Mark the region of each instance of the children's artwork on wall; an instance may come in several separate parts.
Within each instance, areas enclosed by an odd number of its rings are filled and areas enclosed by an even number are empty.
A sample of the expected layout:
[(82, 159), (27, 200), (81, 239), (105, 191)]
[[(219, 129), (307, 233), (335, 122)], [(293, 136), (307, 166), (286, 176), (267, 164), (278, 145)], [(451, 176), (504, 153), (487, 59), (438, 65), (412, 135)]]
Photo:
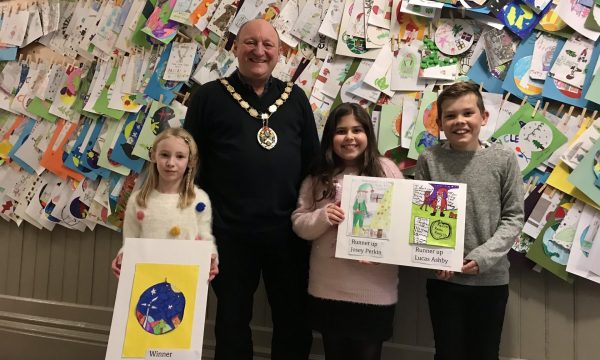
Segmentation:
[(383, 154), (388, 150), (398, 147), (401, 143), (400, 133), (402, 121), (402, 105), (388, 104), (384, 104), (381, 108), (381, 114), (379, 124), (377, 142), (378, 149), (381, 154)]
[(65, 165), (69, 168), (82, 174), (88, 178), (94, 180), (99, 176), (105, 177), (109, 175), (109, 170), (98, 165), (99, 155), (98, 139), (106, 119), (102, 117), (96, 120), (90, 119), (85, 119), (80, 129), (79, 135), (74, 143), (72, 148), (65, 160)]
[(170, 105), (166, 105), (157, 101), (152, 103), (148, 111), (147, 116), (143, 124), (139, 135), (132, 151), (132, 155), (136, 156), (145, 160), (150, 160), (149, 155), (149, 151), (153, 143), (156, 136), (161, 132), (169, 128), (178, 128), (182, 127), (187, 109), (188, 108), (177, 101), (173, 101)]
[(538, 14), (534, 11), (521, 0), (510, 0), (495, 16), (504, 23), (508, 29), (522, 39), (528, 38), (545, 13), (546, 9), (550, 9), (548, 6)]
[(582, 89), (584, 84), (594, 46), (594, 42), (578, 34), (574, 34), (571, 38), (567, 40), (555, 60), (549, 73), (555, 80), (561, 81), (577, 88)]
[(521, 42), (508, 69), (507, 73), (502, 85), (503, 89), (520, 98), (523, 99), (527, 96), (530, 103), (534, 104), (542, 98), (543, 81), (533, 79), (529, 76), (532, 63), (534, 47), (536, 38), (535, 34), (531, 34), (529, 37)]
[(62, 220), (60, 224), (66, 227), (77, 230), (82, 231), (86, 230), (86, 225), (84, 221), (88, 214), (99, 180), (100, 179), (92, 180), (88, 178), (78, 184), (72, 195), (68, 199), (65, 205), (62, 209), (58, 217)]
[(475, 38), (475, 32), (470, 23), (464, 20), (456, 19), (452, 21), (449, 19), (440, 19), (438, 22), (438, 26), (435, 32), (435, 43), (441, 52), (447, 55), (457, 55), (465, 53), (473, 45)]
[(371, 25), (386, 29), (390, 29), (390, 25), (391, 21), (392, 13), (393, 0), (372, 0), (371, 11), (367, 20), (368, 24)]
[(341, 86), (340, 93), (341, 100), (344, 102), (353, 102), (361, 104), (364, 108), (370, 106), (370, 103), (376, 103), (381, 93), (378, 89), (373, 88), (363, 82), (368, 70), (373, 66), (373, 61), (365, 59), (361, 61), (357, 61), (358, 65), (353, 73), (348, 72), (348, 77)]
[(172, 50), (168, 60), (166, 68), (163, 77), (164, 80), (179, 81), (187, 81), (191, 74), (195, 56), (197, 49), (197, 43), (194, 42), (190, 43), (180, 43), (178, 42), (173, 44)]
[(551, 0), (523, 0), (523, 2), (531, 8), (534, 12), (539, 13), (544, 10), (547, 6), (549, 4), (553, 1)]
[(591, 83), (589, 87), (586, 92), (585, 99), (593, 102), (597, 104), (600, 104), (600, 76), (596, 75), (594, 75)]
[(221, 0), (218, 5), (214, 12), (213, 16), (207, 26), (208, 29), (220, 38), (224, 36), (229, 26), (233, 20), (238, 9), (239, 4), (239, 0)]
[(398, 40), (405, 43), (409, 43), (415, 40), (423, 40), (428, 29), (428, 23), (423, 17), (415, 15), (402, 13), (398, 7), (395, 17), (396, 21), (392, 21), (392, 26), (398, 30), (392, 29), (391, 34), (398, 34)]
[(11, 136), (11, 141), (12, 145), (8, 154), (8, 156), (30, 174), (34, 174), (39, 166), (39, 160), (37, 151), (31, 154), (25, 154), (29, 156), (22, 160), (19, 156), (15, 156), (15, 154), (30, 136), (36, 124), (36, 120), (27, 117), (20, 125)]
[(536, 39), (532, 56), (531, 65), (529, 75), (531, 79), (540, 80), (545, 80), (552, 64), (551, 62), (553, 58), (558, 42), (557, 38), (550, 35), (542, 34)]
[(435, 145), (439, 142), (440, 130), (437, 121), (437, 93), (424, 90), (418, 115), (415, 122), (411, 145), (409, 151), (409, 158), (417, 159), (419, 155), (424, 149)]
[(488, 122), (483, 126), (480, 129), (479, 137), (480, 141), (486, 141), (492, 136), (495, 131), (499, 113), (501, 108), (503, 99), (503, 95), (494, 93), (486, 92), (481, 92), (482, 96), (485, 110), (489, 113)]
[(316, 89), (313, 89), (313, 95), (318, 98), (322, 99), (323, 96), (327, 96), (333, 99), (336, 98), (341, 88), (342, 83), (348, 78), (348, 74), (353, 63), (353, 59), (349, 57), (339, 56), (332, 56), (325, 59), (324, 64), (315, 83)]
[(600, 155), (600, 142), (596, 141), (593, 145), (580, 161), (576, 168), (572, 171), (570, 176), (568, 177), (568, 181), (570, 182), (597, 204), (600, 204), (600, 181), (597, 180), (600, 178), (600, 168), (598, 158)]
[(579, 0), (563, 0), (558, 2), (556, 9), (557, 13), (560, 14), (561, 19), (568, 25), (580, 34), (594, 41), (596, 41), (600, 35), (600, 32), (589, 29), (585, 27), (585, 23), (588, 16), (591, 11), (590, 7), (585, 6)]
[[(296, 47), (298, 44), (298, 39), (291, 35), (290, 33), (295, 22), (298, 18), (299, 14), (299, 7), (298, 0), (291, 0), (286, 3), (282, 9), (280, 14), (275, 19), (272, 23), (273, 27), (277, 29), (280, 38), (283, 42), (292, 47)], [(334, 38), (337, 38), (337, 33), (336, 33)], [(328, 36), (328, 34), (322, 33), (324, 35)]]
[(148, 19), (153, 13), (158, 0), (148, 0), (144, 2), (144, 6), (142, 7), (137, 20), (130, 24), (130, 28), (133, 32), (131, 40), (134, 45), (144, 48), (148, 48), (152, 47), (154, 43), (153, 38), (149, 36), (144, 32), (141, 31), (145, 26)]
[(499, 66), (504, 70), (499, 72), (495, 71), (490, 72), (488, 69), (488, 63), (486, 54), (484, 50), (479, 56), (467, 73), (468, 78), (475, 83), (481, 84), (486, 91), (491, 93), (502, 94), (503, 92), (502, 85), (504, 76), (499, 78), (500, 75), (504, 75), (508, 67), (504, 64)]
[(95, 32), (94, 36), (90, 43), (106, 54), (111, 54), (117, 40), (118, 34), (113, 31), (113, 28), (117, 20), (120, 13), (120, 6), (113, 2), (108, 2), (104, 7), (97, 26)]
[(21, 46), (23, 47), (31, 43), (39, 38), (43, 36), (42, 25), (39, 13), (38, 6), (34, 5), (29, 8), (28, 13), (29, 11), (29, 16), (27, 28), (24, 40)]
[(419, 112), (418, 107), (418, 102), (414, 98), (409, 95), (404, 95), (402, 98), (402, 114), (401, 125), (401, 146), (404, 148), (409, 149), (412, 140), (413, 132), (416, 120)]
[(173, 9), (169, 18), (170, 19), (186, 25), (191, 25), (190, 17), (192, 13), (192, 11), (196, 9), (201, 0), (178, 0), (173, 8)]
[(534, 113), (534, 109), (530, 104), (526, 103), (503, 124), (492, 136), (491, 141), (501, 143), (510, 150), (514, 151), (522, 174), (525, 175), (544, 161), (558, 148), (567, 141), (566, 136), (562, 133), (538, 111)]
[(73, 133), (78, 127), (78, 123), (70, 123), (63, 119), (58, 119), (55, 130), (45, 151), (40, 160), (40, 165), (60, 178), (65, 180), (69, 177), (78, 181), (82, 181), (84, 177), (83, 175), (66, 167), (63, 161), (64, 155), (64, 149), (67, 142)]
[(228, 32), (237, 35), (240, 27), (246, 22), (252, 19), (255, 19), (266, 4), (267, 1), (259, 0), (245, 0), (241, 5), (238, 10), (233, 20), (228, 28)]
[(419, 74), (421, 61), (421, 54), (419, 50), (420, 45), (422, 44), (421, 41), (414, 41), (409, 44), (401, 47), (393, 52), (392, 62), (390, 67), (391, 79), (391, 90), (396, 91), (416, 91), (423, 90), (427, 84), (427, 80), (419, 78)]
[(456, 245), (456, 235), (458, 212), (458, 185), (453, 185), (433, 183), (415, 183), (413, 186), (413, 196), (411, 204), (411, 230), (409, 236), (409, 242), (413, 244), (434, 246), (454, 249)]
[[(585, 79), (583, 84), (583, 88), (578, 88), (551, 77), (547, 77), (544, 83), (543, 92), (543, 96), (559, 102), (583, 108), (594, 109), (598, 108), (598, 105), (593, 102), (587, 101), (583, 95), (587, 93), (593, 78), (593, 71), (587, 71), (585, 75)], [(595, 69), (600, 55), (600, 46), (595, 45), (589, 60), (588, 69)], [(559, 39), (557, 47), (552, 63), (553, 64), (565, 43), (565, 40)]]
[[(368, 49), (365, 38), (352, 35), (353, 29), (356, 28), (357, 23), (357, 19), (352, 18), (352, 9), (353, 1), (347, 1), (344, 8), (336, 49), (336, 54), (350, 57), (372, 59), (372, 60), (376, 59), (380, 49)], [(364, 18), (362, 18), (362, 19), (364, 23)]]
[(455, 80), (458, 76), (458, 64), (459, 60), (458, 56), (447, 56), (440, 52), (435, 42), (427, 36), (423, 40), (424, 46), (421, 47), (421, 60), (419, 68), (419, 78), (425, 78), (447, 80)]
[(172, 47), (172, 42), (163, 51), (148, 84), (145, 89), (144, 94), (155, 100), (158, 100), (162, 98), (162, 101), (167, 104), (171, 103), (176, 96), (175, 92), (179, 91), (183, 85), (183, 82), (179, 81), (172, 81), (164, 80), (163, 77), (166, 67), (168, 59), (169, 59)]
[[(581, 242), (581, 246), (584, 253), (587, 251), (588, 256), (585, 256), (582, 260), (581, 264), (594, 275), (591, 279), (593, 279), (593, 281), (597, 280), (600, 275), (600, 267), (599, 263), (600, 255), (600, 248), (597, 243), (600, 243), (600, 235), (596, 229), (596, 233), (593, 240), (590, 239), (591, 243)], [(593, 220), (597, 220), (597, 216), (595, 216)]]
[(569, 38), (573, 31), (560, 17), (556, 10), (557, 4), (551, 3), (549, 8), (536, 27), (536, 29), (556, 36)]
[[(125, 111), (123, 110), (119, 110), (108, 107), (110, 99), (109, 98), (109, 91), (111, 87), (116, 81), (119, 67), (118, 65), (114, 65), (110, 64), (107, 64), (108, 68), (106, 70), (109, 74), (109, 75), (103, 87), (100, 83), (100, 92), (95, 103), (92, 108), (95, 113), (103, 115), (116, 119), (118, 119), (122, 117)], [(88, 104), (92, 100), (91, 96)]]
[(120, 128), (116, 143), (112, 151), (109, 155), (109, 159), (126, 167), (139, 174), (144, 166), (145, 160), (132, 154), (135, 145), (139, 137), (145, 119), (144, 116), (144, 112), (140, 112), (127, 115), (122, 128)]
[(531, 246), (529, 251), (527, 257), (565, 281), (572, 283), (574, 279), (566, 270), (566, 262), (571, 251), (552, 241), (552, 237), (556, 235), (557, 231), (572, 205), (569, 201), (570, 197), (565, 197), (556, 209), (550, 216), (539, 235)]
[[(358, 260), (363, 260), (419, 267), (453, 270), (461, 267), (464, 243), (464, 217), (466, 194), (464, 185), (445, 183), (434, 183), (421, 181), (351, 176), (346, 175), (343, 180), (341, 206), (349, 216), (338, 227), (344, 231), (338, 231), (335, 257)], [(428, 196), (427, 210), (419, 208), (423, 203), (423, 196), (427, 190), (436, 192), (436, 198), (432, 202)], [(405, 211), (406, 202), (412, 202), (412, 210), (410, 214)]]
[(2, 30), (0, 33), (0, 41), (6, 44), (21, 47), (25, 38), (29, 16), (29, 12), (26, 10), (21, 10), (20, 7), (14, 10), (11, 8), (11, 13), (7, 14), (5, 12), (2, 22)]
[(28, 122), (29, 123), (33, 122), (33, 128), (28, 131), (22, 144), (18, 147), (15, 145), (9, 154), (13, 160), (27, 170), (31, 170), (39, 176), (44, 172), (44, 167), (40, 165), (40, 160), (45, 149), (46, 148), (41, 148), (42, 142), (42, 138), (54, 131), (54, 124), (44, 121), (36, 121), (30, 118), (29, 117)]
[(193, 11), (190, 16), (190, 21), (195, 27), (201, 31), (205, 30), (217, 7), (220, 1), (214, 0), (202, 0)]
[(144, 358), (148, 349), (178, 349), (191, 354), (195, 353), (194, 359), (201, 356), (208, 289), (211, 243), (203, 241), (187, 241), (152, 239), (134, 239), (126, 238), (124, 246), (122, 268), (117, 291), (106, 356), (111, 359)]
[(172, 12), (177, 0), (158, 0), (154, 9), (150, 15), (141, 31), (159, 41), (166, 44), (173, 40), (177, 32), (179, 25), (177, 21), (169, 20)]
[[(99, 150), (98, 160), (97, 161), (98, 165), (104, 169), (126, 176), (130, 174), (130, 169), (120, 164), (110, 160), (109, 157), (113, 150), (119, 135), (119, 131), (122, 127), (125, 119), (123, 117), (118, 121), (111, 119), (106, 119), (98, 137), (95, 149), (96, 154)], [(124, 207), (126, 203), (122, 205)]]
[(232, 53), (222, 48), (218, 48), (212, 43), (207, 49), (204, 55), (197, 66), (195, 72), (192, 77), (193, 80), (200, 84), (204, 84), (210, 81), (212, 81), (225, 76), (233, 70), (230, 69), (235, 69), (237, 60)]
[(376, 59), (367, 73), (364, 79), (365, 83), (389, 96), (393, 96), (394, 92), (391, 88), (392, 76), (391, 70), (393, 55), (389, 42), (382, 47)]
[(590, 252), (597, 237), (600, 224), (600, 214), (592, 206), (586, 205), (583, 209), (576, 229), (566, 269), (567, 272), (577, 275), (600, 284), (600, 276), (590, 271), (591, 259)]
[(598, 31), (600, 31), (600, 5), (593, 5), (590, 12), (587, 17), (584, 26), (585, 27), (591, 30)]
[(75, 121), (79, 118), (80, 114), (72, 108), (77, 98), (77, 96), (81, 82), (82, 76), (84, 76), (88, 69), (70, 66), (66, 70), (66, 75), (65, 82), (60, 87), (58, 92), (55, 97), (50, 108), (49, 112), (54, 115), (71, 121)]
[(484, 48), (486, 55), (489, 69), (494, 69), (513, 60), (517, 47), (519, 43), (519, 39), (514, 36), (507, 29), (500, 29), (491, 28), (482, 33), (484, 44)]

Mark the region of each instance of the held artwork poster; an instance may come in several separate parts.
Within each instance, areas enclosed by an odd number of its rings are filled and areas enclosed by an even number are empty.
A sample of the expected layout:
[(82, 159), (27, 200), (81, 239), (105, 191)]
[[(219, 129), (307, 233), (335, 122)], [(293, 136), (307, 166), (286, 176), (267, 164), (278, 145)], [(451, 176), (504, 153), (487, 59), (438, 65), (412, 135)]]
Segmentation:
[(463, 263), (464, 235), (466, 204), (466, 184), (434, 182), (403, 179), (393, 179), (346, 175), (342, 182), (341, 207), (346, 214), (344, 222), (339, 223), (335, 256), (341, 258), (443, 270), (460, 271)]
[(193, 354), (201, 354), (207, 301), (211, 246), (210, 242), (198, 241), (126, 238), (124, 246), (124, 252), (106, 356), (106, 360), (137, 359), (144, 359), (148, 350), (173, 350)]

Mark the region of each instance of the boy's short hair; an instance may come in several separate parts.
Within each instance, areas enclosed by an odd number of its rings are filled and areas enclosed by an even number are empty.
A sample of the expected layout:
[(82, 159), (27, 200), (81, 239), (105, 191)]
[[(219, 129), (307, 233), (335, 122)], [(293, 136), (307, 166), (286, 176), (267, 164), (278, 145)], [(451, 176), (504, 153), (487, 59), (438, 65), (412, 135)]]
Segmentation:
[(482, 96), (478, 85), (472, 82), (466, 81), (461, 81), (444, 88), (437, 98), (437, 121), (441, 123), (443, 106), (443, 103), (448, 100), (454, 100), (471, 93), (476, 95), (477, 99), (477, 106), (483, 115), (485, 109)]

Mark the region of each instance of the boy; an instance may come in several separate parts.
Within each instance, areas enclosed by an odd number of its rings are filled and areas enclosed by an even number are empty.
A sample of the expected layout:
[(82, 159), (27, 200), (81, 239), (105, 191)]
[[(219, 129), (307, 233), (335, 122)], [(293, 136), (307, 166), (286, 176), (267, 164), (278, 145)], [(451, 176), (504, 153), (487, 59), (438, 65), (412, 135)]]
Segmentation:
[(478, 139), (481, 127), (487, 123), (489, 113), (485, 111), (482, 98), (477, 85), (467, 82), (458, 82), (444, 89), (437, 99), (438, 116), (437, 123), (444, 132), (448, 140), (423, 151), (417, 161), (415, 179), (467, 183), (467, 191), (464, 246), (465, 259), (461, 274), (438, 269), (435, 274), (438, 279), (427, 279), (427, 293), (436, 349), (435, 360), (457, 359), (497, 360), (506, 304), (508, 299), (509, 263), (506, 255), (523, 227), (523, 204), (522, 179), (515, 155), (500, 144), (482, 144)]

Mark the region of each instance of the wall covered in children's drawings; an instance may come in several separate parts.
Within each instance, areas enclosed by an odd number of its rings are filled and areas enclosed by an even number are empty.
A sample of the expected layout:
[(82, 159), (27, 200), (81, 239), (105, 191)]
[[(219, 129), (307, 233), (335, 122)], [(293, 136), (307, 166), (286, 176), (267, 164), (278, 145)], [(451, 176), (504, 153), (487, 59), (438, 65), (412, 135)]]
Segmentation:
[[(119, 246), (124, 205), (148, 159), (148, 148), (153, 138), (167, 127), (181, 127), (190, 94), (198, 85), (232, 74), (238, 66), (230, 48), (241, 23), (250, 18), (268, 19), (279, 32), (282, 42), (275, 76), (295, 82), (305, 92), (313, 110), (317, 127), (320, 132), (332, 107), (343, 101), (358, 102), (372, 114), (380, 152), (395, 161), (406, 176), (412, 175), (419, 152), (445, 139), (437, 123), (436, 92), (456, 80), (470, 80), (480, 85), (491, 117), (480, 140), (501, 142), (515, 153), (522, 171), (528, 211), (525, 229), (510, 254), (515, 267), (501, 353), (508, 358), (593, 359), (600, 346), (590, 335), (600, 325), (594, 299), (600, 296), (599, 241), (594, 241), (600, 222), (595, 220), (600, 211), (599, 154), (600, 126), (596, 111), (600, 106), (599, 44), (600, 2), (577, 0), (443, 1), (413, 0), (12, 0), (0, 1), (0, 193), (1, 201), (0, 294), (101, 307), (111, 307), (116, 284), (108, 275), (108, 263)], [(413, 310), (408, 318), (399, 319), (385, 357), (430, 358), (432, 339), (423, 297), (416, 295), (399, 305)], [(420, 295), (425, 272), (405, 268), (400, 279)], [(412, 210), (434, 212), (423, 188)], [(269, 316), (256, 310), (263, 317), (254, 321), (254, 332), (270, 331)], [(101, 349), (104, 341), (87, 332), (82, 341)], [(21, 308), (0, 295), (0, 310)], [(55, 304), (44, 304), (51, 311), (37, 315), (52, 317)], [(368, 220), (388, 224), (386, 217)], [(214, 310), (209, 305), (209, 319), (214, 319)], [(545, 269), (541, 275), (528, 269)], [(363, 219), (363, 233), (370, 223)]]

